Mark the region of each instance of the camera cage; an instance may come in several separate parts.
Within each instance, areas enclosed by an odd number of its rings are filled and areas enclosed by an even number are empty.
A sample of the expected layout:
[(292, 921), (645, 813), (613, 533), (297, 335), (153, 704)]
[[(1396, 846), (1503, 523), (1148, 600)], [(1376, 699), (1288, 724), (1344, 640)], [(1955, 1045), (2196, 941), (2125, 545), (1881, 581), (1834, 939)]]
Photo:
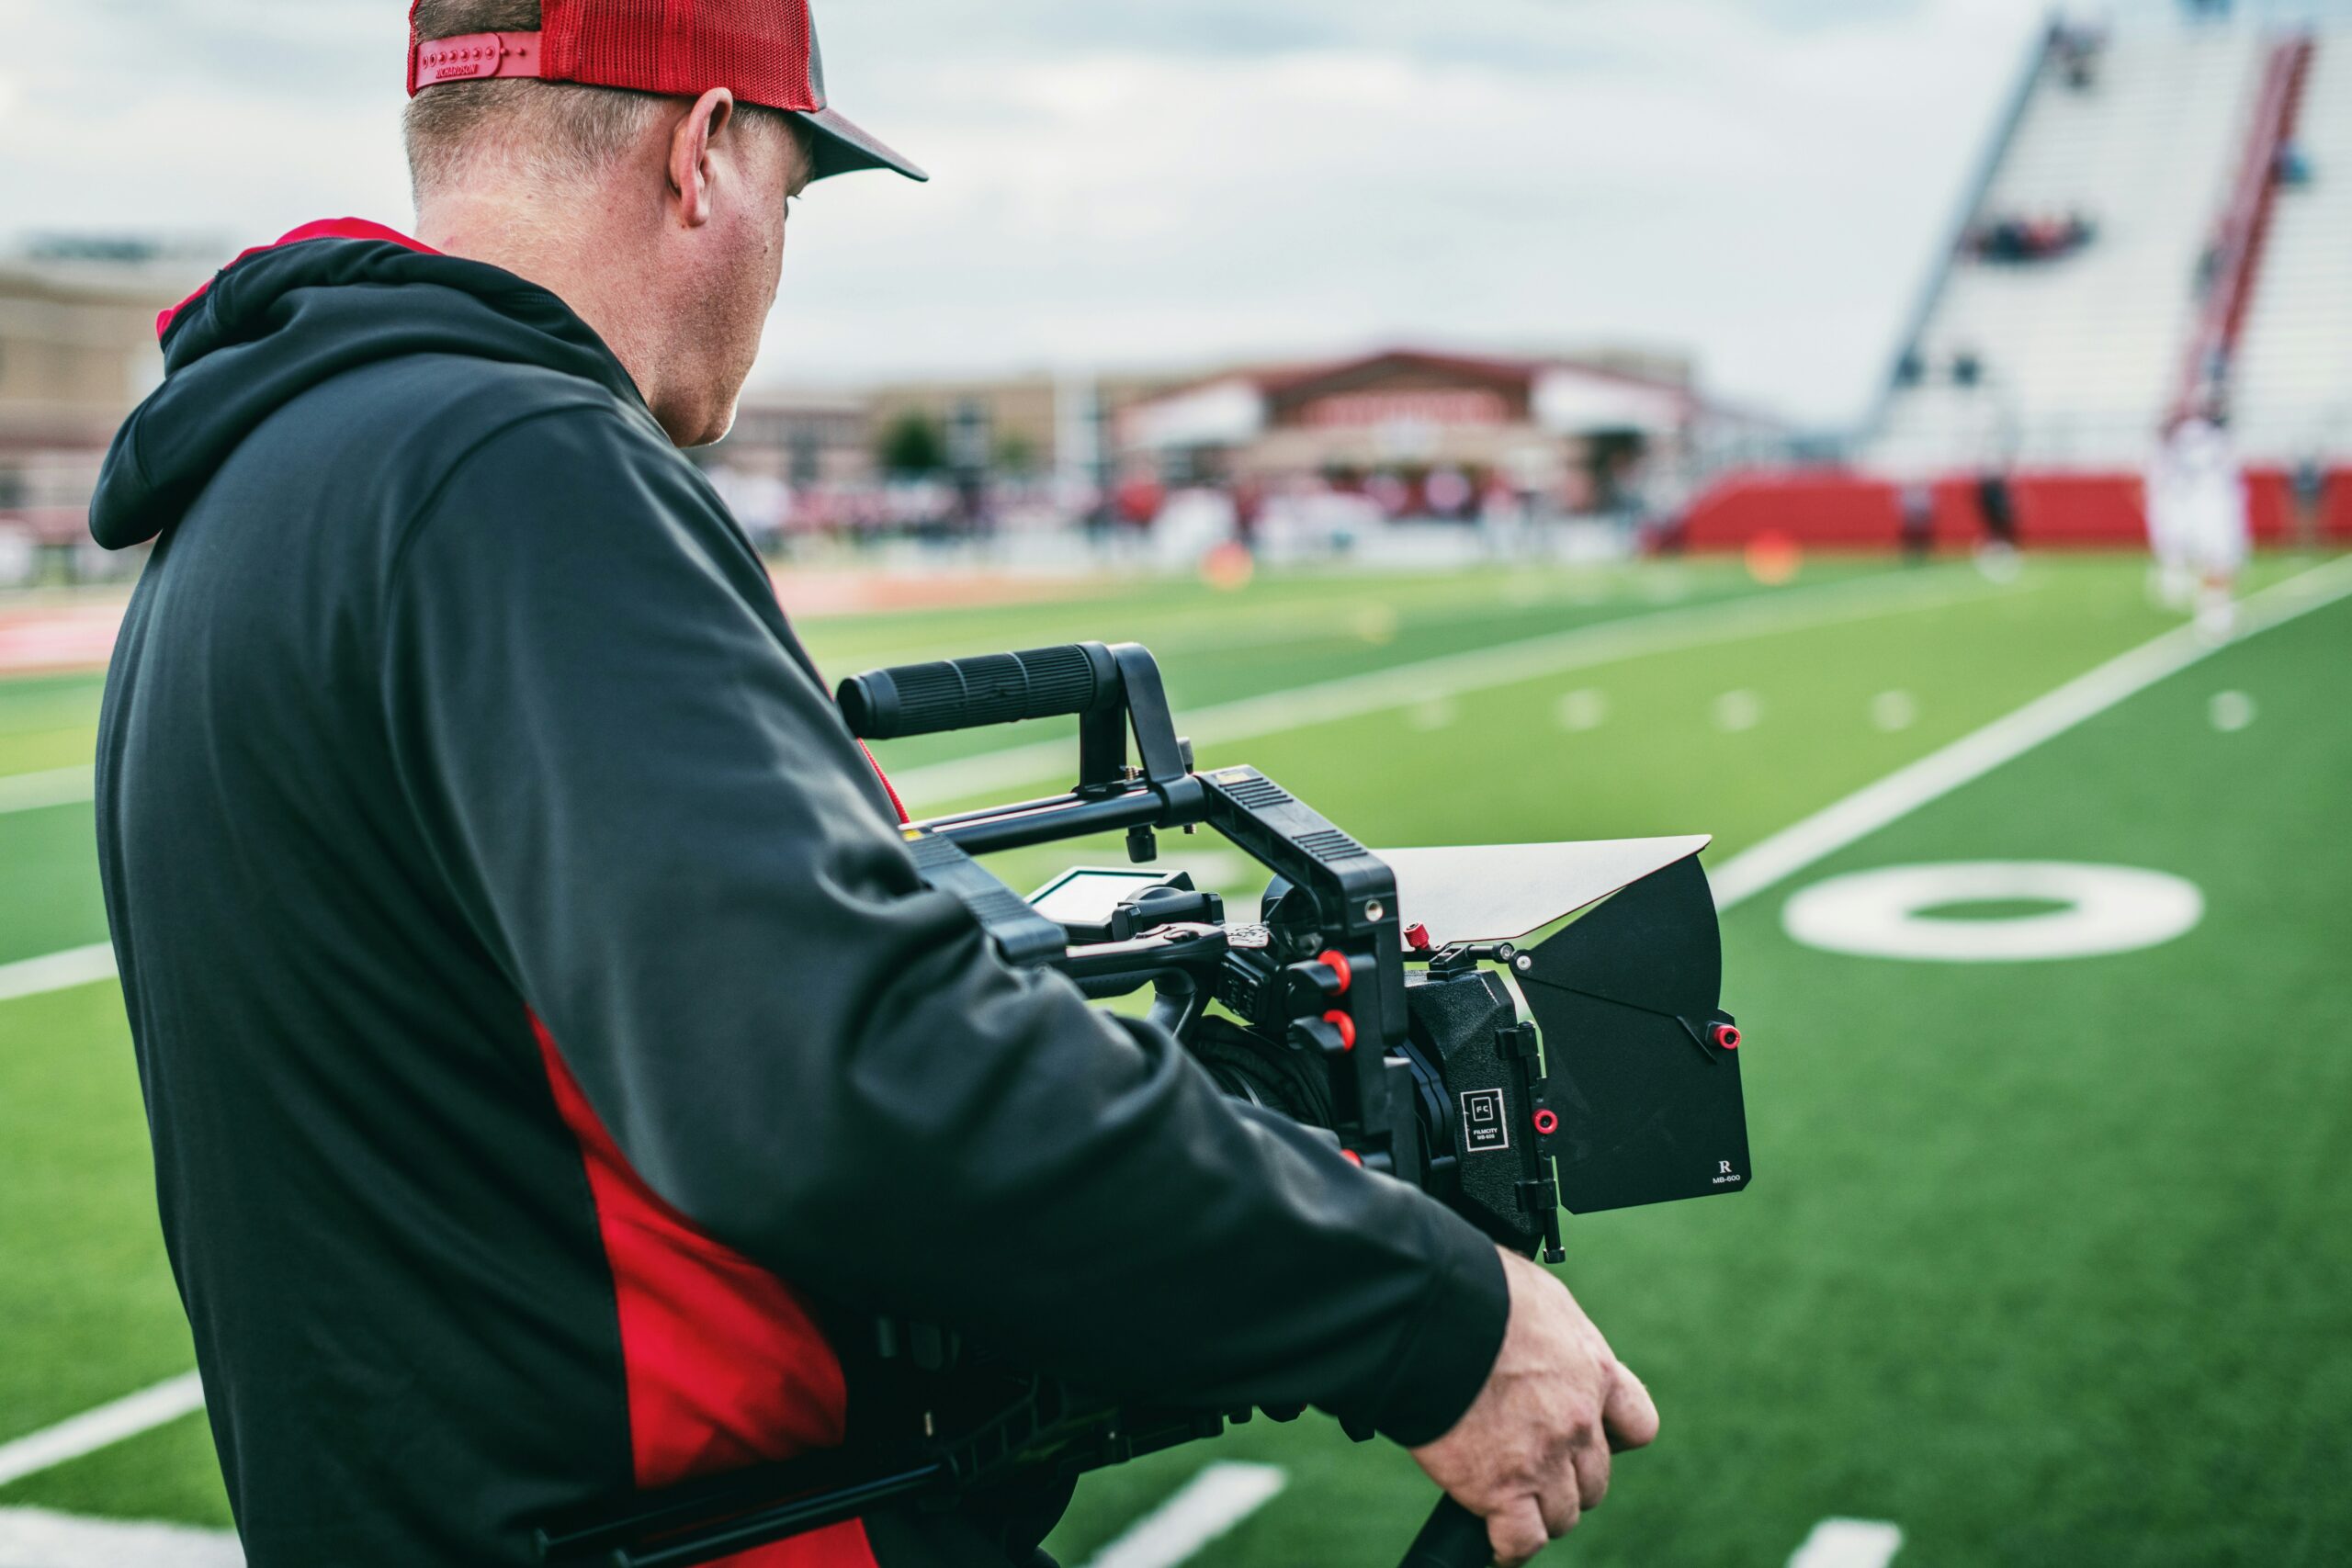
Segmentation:
[[(1713, 904), (1697, 859), (1706, 837), (1374, 852), (1249, 765), (1195, 771), (1152, 656), (1140, 645), (1084, 644), (875, 671), (842, 682), (839, 703), (861, 739), (888, 739), (1068, 715), (1080, 720), (1080, 782), (1068, 793), (908, 823), (902, 832), (925, 883), (959, 898), (1012, 964), (1057, 969), (1096, 1000), (1153, 988), (1152, 1019), (1191, 1046), (1206, 1032), (1321, 1081), (1314, 1116), (1353, 1162), (1431, 1191), (1510, 1247), (1560, 1261), (1559, 1209), (1577, 1213), (1739, 1190), (1750, 1180), (1735, 1021), (1718, 1006), (1722, 963)], [(1218, 1433), (1250, 1414), (1142, 1409), (1091, 1401), (1051, 1379), (992, 1370), (950, 1392), (960, 1348), (939, 1329), (888, 1321), (875, 1325), (880, 1361), (908, 1371), (883, 1423), (898, 1434), (864, 1450), (822, 1454), (629, 1498), (537, 1531), (541, 1562), (684, 1568), (911, 1500), (942, 1506), (1019, 1474), (1067, 1478)], [(979, 863), (990, 853), (1123, 830), (1133, 863), (1155, 862), (1159, 834), (1208, 827), (1272, 875), (1256, 923), (1228, 924), (1221, 900), (1179, 874), (1139, 887), (1074, 934)], [(1472, 1568), (1487, 1561), (1484, 1524), (1446, 1499), (1405, 1557), (1403, 1568)], [(1530, 950), (1517, 940), (1599, 904)], [(1212, 999), (1241, 1021), (1204, 1029)]]

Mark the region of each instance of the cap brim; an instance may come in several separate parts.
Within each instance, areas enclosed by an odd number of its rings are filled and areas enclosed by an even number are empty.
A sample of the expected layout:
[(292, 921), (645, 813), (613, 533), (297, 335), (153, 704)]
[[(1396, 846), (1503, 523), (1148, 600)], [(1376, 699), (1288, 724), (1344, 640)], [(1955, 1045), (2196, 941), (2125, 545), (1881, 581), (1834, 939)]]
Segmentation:
[(930, 177), (922, 168), (877, 138), (829, 107), (812, 112), (797, 112), (795, 117), (811, 129), (814, 133), (812, 181), (863, 170), (888, 169), (922, 183)]

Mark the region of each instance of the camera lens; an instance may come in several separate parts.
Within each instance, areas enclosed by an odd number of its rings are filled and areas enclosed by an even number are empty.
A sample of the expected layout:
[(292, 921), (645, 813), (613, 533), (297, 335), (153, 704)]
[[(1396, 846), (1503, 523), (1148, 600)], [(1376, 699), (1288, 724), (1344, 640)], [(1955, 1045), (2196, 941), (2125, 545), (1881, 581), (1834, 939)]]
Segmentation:
[(1329, 1086), (1320, 1064), (1295, 1051), (1221, 1019), (1204, 1019), (1189, 1048), (1222, 1092), (1309, 1126), (1329, 1129), (1335, 1124)]

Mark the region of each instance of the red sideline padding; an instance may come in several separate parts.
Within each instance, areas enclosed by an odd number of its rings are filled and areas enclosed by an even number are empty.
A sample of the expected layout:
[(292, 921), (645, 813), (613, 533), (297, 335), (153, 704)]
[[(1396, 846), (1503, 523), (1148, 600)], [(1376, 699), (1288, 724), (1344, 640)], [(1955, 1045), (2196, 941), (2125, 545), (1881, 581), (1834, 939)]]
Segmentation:
[[(1682, 531), (1686, 547), (1695, 551), (1741, 550), (1761, 535), (1781, 535), (1808, 548), (1833, 550), (1893, 550), (1900, 547), (1899, 489), (1893, 482), (1849, 471), (1754, 472), (1734, 475), (1719, 482), (1693, 505)], [(2142, 479), (2132, 473), (2026, 472), (2011, 480), (2020, 544), (2048, 547), (2138, 547), (2146, 543)], [(1934, 482), (1934, 543), (1938, 548), (1967, 547), (1985, 537), (1973, 476), (1955, 476)], [(2292, 536), (2294, 520), (2288, 475), (2278, 468), (2254, 468), (2247, 475), (2252, 525), (2257, 542), (2277, 542)], [(2352, 468), (2330, 471), (2319, 529), (2324, 539), (2352, 542)]]

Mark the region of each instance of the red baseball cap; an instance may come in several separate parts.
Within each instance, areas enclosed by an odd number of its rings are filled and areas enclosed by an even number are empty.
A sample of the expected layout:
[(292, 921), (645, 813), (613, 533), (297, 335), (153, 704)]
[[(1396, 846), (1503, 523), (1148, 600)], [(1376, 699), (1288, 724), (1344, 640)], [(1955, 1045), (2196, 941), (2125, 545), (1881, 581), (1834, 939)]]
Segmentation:
[(741, 100), (793, 115), (814, 131), (815, 179), (870, 168), (889, 168), (919, 182), (929, 177), (922, 168), (827, 106), (820, 51), (808, 0), (544, 0), (540, 32), (481, 33), (426, 41), (416, 39), (412, 4), (409, 94), (447, 83), (493, 78), (533, 78), (685, 96), (725, 86)]

